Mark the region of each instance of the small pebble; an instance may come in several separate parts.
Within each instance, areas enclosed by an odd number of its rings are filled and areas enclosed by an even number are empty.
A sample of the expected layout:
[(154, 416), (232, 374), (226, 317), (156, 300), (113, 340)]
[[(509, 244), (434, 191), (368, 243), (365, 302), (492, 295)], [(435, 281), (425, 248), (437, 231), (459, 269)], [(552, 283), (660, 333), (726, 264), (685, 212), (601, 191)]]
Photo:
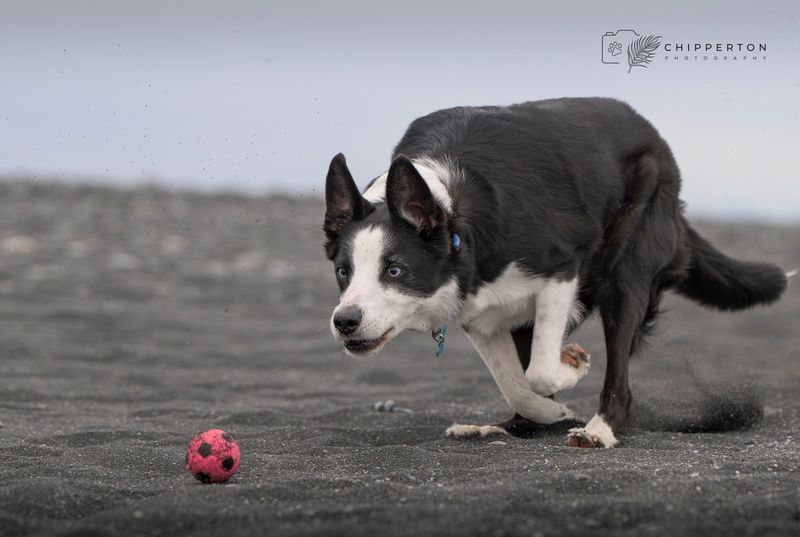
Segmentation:
[(388, 400), (384, 402), (380, 401), (376, 402), (373, 406), (374, 410), (380, 412), (394, 412), (413, 413), (413, 410), (403, 407), (396, 406), (394, 400)]

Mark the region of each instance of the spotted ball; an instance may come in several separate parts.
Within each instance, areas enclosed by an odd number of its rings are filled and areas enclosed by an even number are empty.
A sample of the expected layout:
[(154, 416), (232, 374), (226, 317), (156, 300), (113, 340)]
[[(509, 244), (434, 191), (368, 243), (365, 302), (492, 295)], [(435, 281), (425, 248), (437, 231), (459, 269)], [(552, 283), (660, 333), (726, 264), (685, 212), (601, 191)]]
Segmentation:
[(220, 429), (211, 429), (195, 436), (188, 444), (186, 455), (186, 468), (195, 478), (204, 483), (223, 483), (236, 473), (240, 463), (240, 449), (233, 435)]

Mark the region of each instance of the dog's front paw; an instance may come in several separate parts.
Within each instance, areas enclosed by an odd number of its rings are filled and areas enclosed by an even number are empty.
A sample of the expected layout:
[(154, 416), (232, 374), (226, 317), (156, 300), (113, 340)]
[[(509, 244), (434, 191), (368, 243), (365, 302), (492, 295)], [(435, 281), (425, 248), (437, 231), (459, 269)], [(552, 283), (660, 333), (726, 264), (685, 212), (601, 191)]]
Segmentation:
[(508, 435), (507, 431), (501, 427), (494, 425), (484, 425), (458, 424), (454, 424), (445, 430), (445, 436), (456, 438), (468, 438), (485, 437), (493, 435)]
[[(590, 354), (579, 343), (569, 343), (561, 349), (560, 357), (557, 362), (551, 362), (547, 360), (538, 361), (534, 360), (526, 372), (526, 377), (532, 390), (539, 395), (549, 396), (560, 391), (573, 388), (582, 378), (588, 374), (591, 366)], [(550, 359), (555, 360), (555, 356)]]
[(573, 341), (562, 348), (561, 362), (579, 370), (581, 377), (588, 373), (591, 366), (591, 356), (588, 351), (579, 344)]

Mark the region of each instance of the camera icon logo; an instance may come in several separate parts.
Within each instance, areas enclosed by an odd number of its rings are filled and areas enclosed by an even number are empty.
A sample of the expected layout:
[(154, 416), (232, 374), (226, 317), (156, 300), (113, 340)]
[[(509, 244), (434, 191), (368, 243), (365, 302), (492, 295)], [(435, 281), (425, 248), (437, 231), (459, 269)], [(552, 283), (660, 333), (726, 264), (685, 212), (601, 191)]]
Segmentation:
[(656, 52), (660, 45), (662, 37), (658, 35), (651, 35), (643, 36), (630, 29), (620, 29), (615, 32), (606, 32), (602, 37), (601, 61), (605, 64), (617, 64), (628, 63), (628, 74), (636, 67), (648, 68), (652, 61), (656, 56)]
[(625, 57), (622, 51), (627, 50), (632, 41), (633, 41), (641, 36), (633, 30), (627, 29), (621, 29), (614, 32), (606, 32), (602, 37), (602, 54), (601, 58), (603, 63), (608, 64), (622, 64)]

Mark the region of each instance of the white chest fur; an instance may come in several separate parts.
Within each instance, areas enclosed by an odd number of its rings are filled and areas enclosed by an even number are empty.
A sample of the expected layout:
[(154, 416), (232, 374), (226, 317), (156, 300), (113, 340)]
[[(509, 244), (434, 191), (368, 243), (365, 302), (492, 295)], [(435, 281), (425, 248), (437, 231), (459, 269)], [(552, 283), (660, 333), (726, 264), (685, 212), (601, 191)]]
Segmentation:
[(580, 306), (575, 302), (577, 285), (575, 281), (559, 282), (549, 278), (534, 276), (524, 272), (513, 262), (505, 270), (496, 280), (479, 288), (476, 293), (467, 297), (458, 320), (461, 325), (467, 327), (470, 331), (475, 330), (486, 335), (490, 335), (502, 330), (509, 330), (531, 322), (536, 318), (536, 297), (545, 286), (563, 286), (564, 299), (572, 304), (572, 317), (580, 316)]

